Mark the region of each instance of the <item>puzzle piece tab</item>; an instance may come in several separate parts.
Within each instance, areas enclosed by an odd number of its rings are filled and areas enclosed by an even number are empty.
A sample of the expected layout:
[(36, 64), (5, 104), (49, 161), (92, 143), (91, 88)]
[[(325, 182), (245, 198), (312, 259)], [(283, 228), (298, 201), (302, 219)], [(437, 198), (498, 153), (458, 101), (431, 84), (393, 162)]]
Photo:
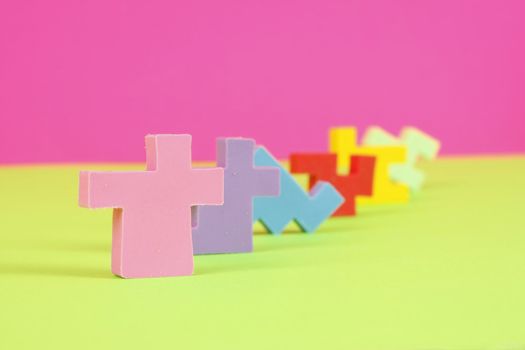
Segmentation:
[(372, 204), (403, 203), (407, 202), (409, 198), (409, 188), (405, 185), (391, 181), (389, 174), (389, 169), (392, 164), (402, 164), (406, 162), (407, 156), (407, 152), (405, 146), (357, 146), (357, 130), (352, 127), (338, 127), (330, 129), (330, 151), (337, 154), (337, 162), (339, 171), (343, 171), (348, 168), (352, 155), (364, 155), (375, 156), (376, 160), (374, 174), (373, 195), (369, 197), (361, 197), (357, 198), (357, 204)]
[(351, 156), (351, 168), (348, 174), (344, 175), (337, 174), (337, 158), (336, 154), (327, 154), (311, 153), (309, 154), (292, 154), (290, 158), (291, 173), (306, 173), (310, 175), (310, 185), (311, 189), (318, 181), (326, 181), (332, 184), (345, 199), (344, 203), (334, 214), (334, 216), (351, 216), (356, 214), (356, 196), (371, 196), (373, 192), (373, 183), (374, 175), (375, 157), (369, 156)]
[(80, 173), (79, 200), (80, 206), (88, 208), (114, 208), (113, 222), (112, 269), (114, 274), (127, 278), (160, 277), (168, 276), (191, 275), (193, 271), (193, 254), (191, 230), (191, 205), (219, 205), (223, 203), (223, 169), (218, 168), (202, 169), (192, 169), (191, 160), (191, 135), (148, 135), (146, 139), (147, 171), (125, 172), (99, 172), (85, 171)]
[(375, 146), (401, 145), (407, 147), (407, 161), (403, 164), (392, 164), (389, 169), (391, 179), (397, 182), (405, 184), (413, 191), (417, 191), (421, 189), (425, 179), (425, 174), (421, 170), (414, 167), (420, 157), (429, 160), (436, 158), (440, 148), (440, 142), (431, 136), (413, 127), (407, 127), (403, 128), (398, 138), (379, 127), (375, 126), (367, 129), (363, 138), (363, 144)]
[(290, 221), (295, 221), (303, 232), (313, 232), (342, 205), (344, 199), (334, 186), (327, 182), (319, 181), (312, 189), (309, 193), (305, 192), (288, 171), (263, 147), (258, 147), (255, 153), (255, 165), (260, 166), (270, 166), (279, 168), (281, 192), (279, 196), (265, 198), (259, 197), (254, 199), (254, 221), (260, 221), (269, 232), (275, 234), (280, 234)]
[(224, 204), (220, 206), (199, 206), (194, 208), (193, 217), (194, 226), (193, 231), (194, 254), (239, 253), (253, 251), (253, 200), (261, 196), (279, 196), (279, 169), (274, 167), (258, 166), (254, 167), (254, 158), (255, 142), (249, 139), (231, 138), (217, 139), (217, 158), (218, 166), (224, 168)]

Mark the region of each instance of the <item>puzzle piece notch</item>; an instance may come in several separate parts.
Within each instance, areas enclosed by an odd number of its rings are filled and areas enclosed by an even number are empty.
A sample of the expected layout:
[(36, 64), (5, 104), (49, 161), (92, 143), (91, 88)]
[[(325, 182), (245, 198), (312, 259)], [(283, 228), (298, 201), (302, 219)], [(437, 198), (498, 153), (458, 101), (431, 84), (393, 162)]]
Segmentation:
[(337, 154), (338, 170), (341, 171), (341, 167), (351, 163), (351, 156), (357, 154), (362, 155), (375, 156), (376, 160), (374, 174), (373, 195), (369, 197), (361, 197), (357, 198), (357, 204), (373, 204), (404, 203), (408, 201), (409, 197), (409, 188), (405, 185), (391, 181), (389, 173), (390, 166), (394, 164), (405, 164), (407, 157), (406, 147), (397, 145), (383, 146), (361, 146), (357, 145), (357, 132), (355, 128), (351, 127), (337, 127), (330, 129), (330, 145), (329, 143), (330, 152)]
[(424, 172), (414, 167), (419, 158), (434, 159), (439, 152), (440, 144), (438, 140), (423, 132), (413, 127), (406, 127), (402, 129), (400, 138), (398, 138), (378, 126), (369, 127), (363, 137), (363, 143), (372, 146), (384, 146), (397, 145), (406, 147), (407, 151), (407, 161), (403, 164), (392, 164), (389, 169), (389, 174), (392, 180), (409, 186), (412, 191), (416, 191), (420, 190), (425, 180), (425, 176)]
[(273, 234), (281, 234), (290, 221), (295, 221), (303, 232), (313, 232), (343, 204), (344, 199), (334, 186), (327, 182), (320, 181), (311, 189), (310, 193), (305, 192), (293, 177), (264, 147), (260, 146), (255, 152), (255, 164), (258, 166), (271, 166), (279, 168), (280, 176), (281, 193), (278, 197), (265, 198), (259, 197), (254, 199), (254, 221), (260, 221), (267, 230)]
[(253, 251), (253, 200), (261, 196), (279, 196), (280, 183), (279, 178), (280, 174), (279, 169), (269, 166), (254, 166), (254, 157), (255, 143), (252, 139), (232, 138), (222, 138), (217, 140), (217, 162), (219, 166), (224, 167), (224, 204), (220, 206), (200, 206), (193, 209), (193, 234), (194, 254), (240, 253)]
[(308, 173), (310, 176), (310, 189), (319, 181), (326, 181), (332, 184), (345, 199), (344, 203), (334, 214), (334, 216), (351, 216), (356, 215), (356, 196), (371, 196), (373, 193), (373, 184), (375, 161), (375, 157), (371, 156), (352, 156), (350, 170), (347, 175), (341, 175), (337, 173), (337, 154), (305, 153), (303, 154), (292, 154), (290, 158), (291, 173)]
[(219, 205), (223, 203), (223, 169), (219, 168), (191, 169), (191, 135), (147, 135), (146, 140), (147, 171), (126, 172), (104, 172), (84, 171), (80, 173), (79, 194), (79, 205), (88, 208), (114, 208), (113, 220), (112, 269), (113, 274), (126, 278), (161, 277), (187, 275), (193, 274), (193, 254), (191, 230), (191, 206), (200, 204)]

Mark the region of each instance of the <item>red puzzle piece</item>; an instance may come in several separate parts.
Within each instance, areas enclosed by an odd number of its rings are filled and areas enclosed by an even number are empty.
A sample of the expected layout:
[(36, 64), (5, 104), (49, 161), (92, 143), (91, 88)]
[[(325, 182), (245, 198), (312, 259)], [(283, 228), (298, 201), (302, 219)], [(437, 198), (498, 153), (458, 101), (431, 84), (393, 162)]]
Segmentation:
[(338, 190), (345, 199), (343, 204), (334, 214), (334, 216), (352, 216), (356, 214), (356, 196), (371, 196), (373, 192), (373, 184), (375, 161), (375, 157), (371, 156), (352, 156), (349, 174), (345, 175), (341, 175), (337, 174), (337, 154), (305, 153), (307, 154), (292, 154), (290, 160), (291, 173), (309, 173), (309, 185), (311, 189), (317, 181), (328, 181)]

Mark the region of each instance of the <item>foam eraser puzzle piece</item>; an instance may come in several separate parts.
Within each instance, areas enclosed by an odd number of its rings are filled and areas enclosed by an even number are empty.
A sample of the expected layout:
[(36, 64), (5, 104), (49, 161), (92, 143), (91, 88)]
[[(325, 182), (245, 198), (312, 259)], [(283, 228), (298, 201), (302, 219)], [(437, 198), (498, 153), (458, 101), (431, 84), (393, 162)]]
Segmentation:
[(254, 221), (260, 221), (266, 229), (268, 231), (273, 234), (281, 234), (290, 221), (295, 221), (303, 232), (313, 232), (343, 204), (344, 200), (343, 196), (329, 183), (322, 181), (317, 182), (308, 194), (293, 177), (270, 153), (266, 148), (259, 146), (255, 152), (255, 165), (260, 166), (268, 166), (277, 167), (280, 172), (280, 181), (281, 191), (279, 196), (275, 197), (259, 197), (254, 199)]
[(435, 159), (437, 156), (441, 147), (440, 141), (428, 134), (414, 127), (405, 127), (401, 130), (400, 137), (401, 141), (408, 148), (408, 164), (415, 164), (419, 158), (423, 158), (429, 160)]
[(240, 253), (253, 251), (253, 200), (261, 196), (279, 196), (280, 182), (279, 178), (280, 174), (278, 167), (254, 166), (254, 159), (255, 143), (252, 139), (232, 138), (219, 138), (217, 142), (217, 166), (224, 168), (224, 204), (220, 206), (199, 206), (193, 209), (193, 236), (194, 254)]
[(147, 171), (119, 172), (104, 172), (84, 171), (80, 173), (79, 200), (80, 206), (88, 208), (114, 208), (113, 220), (112, 273), (125, 278), (166, 277), (170, 276), (191, 275), (193, 271), (193, 260), (191, 207), (195, 205), (221, 205), (223, 201), (223, 168), (192, 169), (191, 158), (191, 135), (147, 135), (146, 139)]
[(372, 204), (403, 203), (407, 202), (409, 198), (409, 189), (406, 185), (392, 181), (390, 177), (389, 170), (390, 166), (394, 164), (404, 164), (407, 159), (407, 152), (406, 147), (398, 145), (384, 146), (359, 146), (357, 143), (357, 133), (355, 128), (351, 127), (338, 127), (330, 129), (330, 152), (337, 154), (337, 158), (338, 168), (340, 171), (348, 168), (348, 164), (351, 163), (351, 156), (356, 154), (361, 155), (375, 156), (376, 160), (374, 173), (373, 194), (369, 197), (361, 197), (357, 198), (357, 204)]
[(407, 147), (407, 161), (403, 164), (394, 164), (390, 166), (389, 171), (391, 179), (397, 182), (405, 184), (413, 191), (419, 191), (424, 183), (425, 177), (424, 172), (415, 167), (418, 159), (423, 158), (429, 160), (434, 159), (438, 154), (440, 147), (440, 142), (431, 136), (414, 127), (406, 127), (402, 129), (399, 138), (391, 134), (378, 126), (368, 127), (362, 139), (363, 144), (373, 146), (401, 145)]
[(345, 199), (344, 203), (334, 214), (334, 216), (352, 216), (356, 214), (356, 196), (371, 196), (373, 192), (373, 185), (375, 161), (375, 157), (371, 156), (351, 156), (351, 170), (345, 175), (341, 175), (337, 173), (337, 158), (336, 154), (305, 153), (303, 154), (292, 154), (290, 158), (290, 167), (292, 173), (306, 173), (310, 175), (309, 182), (311, 188), (319, 181), (326, 181), (332, 184)]

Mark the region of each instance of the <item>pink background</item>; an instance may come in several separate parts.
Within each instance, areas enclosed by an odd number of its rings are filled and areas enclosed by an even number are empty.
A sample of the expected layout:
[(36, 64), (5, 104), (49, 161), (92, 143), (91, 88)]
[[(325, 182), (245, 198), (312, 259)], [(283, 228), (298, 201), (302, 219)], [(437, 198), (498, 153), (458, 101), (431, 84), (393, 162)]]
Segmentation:
[(349, 1), (311, 0), (293, 1), (283, 0), (159, 1), (59, 0), (55, 1), (1, 1), (0, 9), (0, 162), (123, 161), (144, 159), (144, 135), (148, 133), (190, 133), (194, 135), (194, 155), (196, 159), (213, 159), (215, 136), (252, 136), (282, 158), (292, 151), (325, 149), (327, 128), (335, 124), (354, 124), (361, 128), (376, 123), (396, 132), (403, 124), (414, 124), (442, 139), (444, 153), (524, 152), (525, 145), (525, 1), (405, 0)]

